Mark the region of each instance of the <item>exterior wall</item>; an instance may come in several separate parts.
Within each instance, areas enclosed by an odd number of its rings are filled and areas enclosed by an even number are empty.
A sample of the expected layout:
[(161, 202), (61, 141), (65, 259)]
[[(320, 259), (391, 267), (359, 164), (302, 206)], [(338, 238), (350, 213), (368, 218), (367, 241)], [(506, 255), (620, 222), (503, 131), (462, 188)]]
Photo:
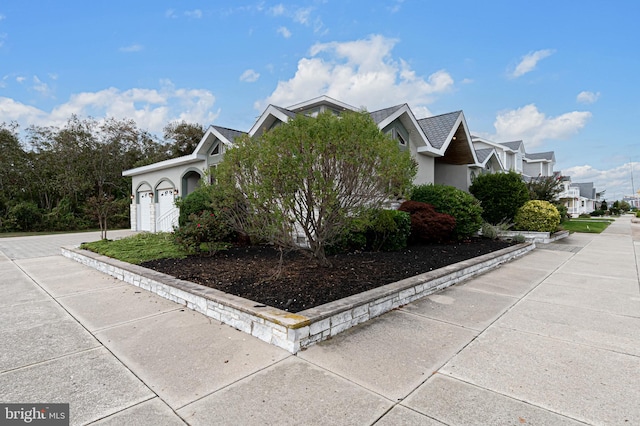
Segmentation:
[(539, 176), (542, 172), (541, 165), (542, 163), (537, 162), (535, 163), (531, 163), (523, 162), (523, 174), (528, 176), (535, 177)]
[(434, 183), (452, 186), (467, 192), (470, 185), (470, 171), (468, 165), (454, 165), (443, 163), (437, 163), (435, 167), (435, 178)]
[(414, 154), (413, 157), (416, 161), (418, 165), (418, 169), (415, 177), (414, 182), (416, 185), (425, 184), (431, 184), (435, 183), (435, 162), (433, 157), (431, 157), (419, 154)]

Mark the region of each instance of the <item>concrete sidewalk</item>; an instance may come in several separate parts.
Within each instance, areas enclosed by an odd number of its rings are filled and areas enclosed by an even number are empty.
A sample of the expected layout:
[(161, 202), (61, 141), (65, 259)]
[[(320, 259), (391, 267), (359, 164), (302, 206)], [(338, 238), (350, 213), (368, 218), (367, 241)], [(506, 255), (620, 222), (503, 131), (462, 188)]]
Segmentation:
[(640, 238), (640, 226), (626, 216), (617, 220), (603, 234), (573, 234), (565, 240), (537, 248), (534, 252), (493, 271), (376, 318), (294, 356), (176, 304), (109, 277), (59, 255), (59, 247), (94, 239), (88, 234), (0, 239), (0, 402), (33, 403), (70, 402), (71, 424), (155, 425), (266, 424), (449, 425), (562, 424), (640, 424), (640, 294), (635, 235)]

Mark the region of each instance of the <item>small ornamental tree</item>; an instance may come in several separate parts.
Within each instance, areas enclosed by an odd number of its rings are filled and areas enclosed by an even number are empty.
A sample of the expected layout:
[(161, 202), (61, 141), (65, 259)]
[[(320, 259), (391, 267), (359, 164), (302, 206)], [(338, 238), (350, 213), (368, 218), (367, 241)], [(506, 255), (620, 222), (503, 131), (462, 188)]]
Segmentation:
[(526, 184), (529, 192), (529, 196), (531, 200), (541, 200), (553, 203), (557, 202), (559, 194), (563, 192), (564, 189), (561, 176), (539, 176), (532, 179)]
[(398, 209), (410, 214), (411, 222), (411, 239), (415, 242), (441, 242), (450, 240), (453, 234), (456, 224), (455, 218), (450, 215), (442, 213), (438, 213), (432, 205), (426, 203), (415, 201), (404, 201)]
[(309, 246), (307, 251), (320, 265), (330, 266), (324, 249), (335, 242), (349, 224), (349, 219), (357, 216), (366, 209), (382, 207), (388, 200), (402, 197), (408, 189), (416, 172), (416, 165), (409, 152), (399, 150), (396, 142), (380, 131), (368, 113), (343, 112), (339, 117), (327, 111), (314, 118), (301, 115), (254, 138), (246, 137), (236, 140), (236, 146), (226, 152), (216, 174), (218, 184), (226, 190), (229, 200), (227, 213), (240, 231), (254, 237), (268, 241), (282, 248), (301, 249), (295, 240), (295, 235), (304, 235)]
[(513, 171), (506, 173), (482, 174), (475, 179), (469, 190), (480, 202), (483, 209), (482, 217), (486, 221), (494, 225), (506, 222), (512, 222), (518, 210), (523, 204), (529, 200), (529, 192), (526, 185), (519, 174)]

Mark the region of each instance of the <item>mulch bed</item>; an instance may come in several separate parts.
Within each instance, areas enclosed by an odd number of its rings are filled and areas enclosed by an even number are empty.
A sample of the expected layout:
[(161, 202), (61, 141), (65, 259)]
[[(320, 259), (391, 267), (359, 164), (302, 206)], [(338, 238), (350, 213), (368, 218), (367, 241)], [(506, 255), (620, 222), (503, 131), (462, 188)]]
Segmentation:
[(503, 241), (475, 238), (468, 241), (446, 244), (413, 245), (404, 250), (396, 252), (361, 252), (330, 256), (331, 267), (320, 267), (300, 252), (289, 252), (284, 254), (282, 266), (279, 267), (280, 253), (272, 247), (264, 246), (234, 247), (211, 256), (201, 255), (188, 257), (184, 259), (164, 259), (146, 262), (142, 266), (179, 278), (249, 299), (255, 302), (293, 312), (298, 312), (374, 288), (507, 247), (511, 244)]

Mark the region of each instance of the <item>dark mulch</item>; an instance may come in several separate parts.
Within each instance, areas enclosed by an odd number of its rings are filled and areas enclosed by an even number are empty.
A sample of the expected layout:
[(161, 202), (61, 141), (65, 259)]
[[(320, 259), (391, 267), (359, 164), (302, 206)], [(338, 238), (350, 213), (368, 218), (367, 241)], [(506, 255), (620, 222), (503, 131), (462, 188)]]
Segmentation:
[(258, 303), (286, 310), (290, 312), (297, 312), (448, 265), (507, 247), (509, 242), (476, 238), (469, 241), (447, 244), (414, 245), (402, 251), (394, 252), (362, 252), (338, 255), (329, 257), (333, 267), (319, 267), (301, 253), (293, 252), (285, 253), (282, 266), (278, 276), (279, 252), (271, 247), (262, 246), (236, 247), (217, 253), (213, 256), (190, 256), (184, 259), (164, 259), (146, 262), (142, 266), (185, 280), (193, 282), (252, 300)]

